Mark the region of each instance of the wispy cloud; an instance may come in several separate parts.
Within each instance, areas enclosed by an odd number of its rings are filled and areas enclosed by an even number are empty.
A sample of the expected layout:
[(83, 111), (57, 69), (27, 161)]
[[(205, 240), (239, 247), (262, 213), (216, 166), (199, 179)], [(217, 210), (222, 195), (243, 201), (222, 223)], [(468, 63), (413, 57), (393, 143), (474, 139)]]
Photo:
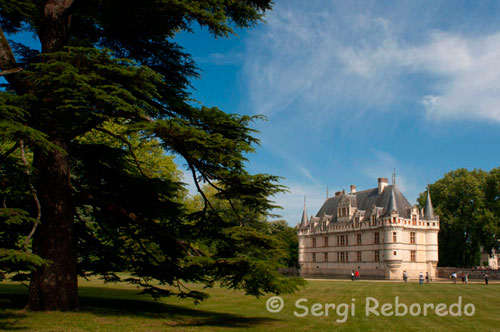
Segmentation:
[(251, 36), (248, 43), (244, 69), (251, 98), (255, 111), (273, 116), (285, 111), (289, 113), (300, 112), (304, 120), (315, 126), (325, 126), (340, 118), (355, 117), (367, 111), (395, 111), (395, 105), (406, 102), (421, 110), (427, 120), (485, 120), (500, 121), (500, 33), (469, 36), (432, 29), (421, 31), (423, 38), (411, 40), (406, 39), (400, 25), (393, 22), (393, 18), (366, 11), (340, 9), (325, 2), (321, 8), (301, 6), (294, 2), (294, 6), (283, 4), (271, 13), (262, 31)]

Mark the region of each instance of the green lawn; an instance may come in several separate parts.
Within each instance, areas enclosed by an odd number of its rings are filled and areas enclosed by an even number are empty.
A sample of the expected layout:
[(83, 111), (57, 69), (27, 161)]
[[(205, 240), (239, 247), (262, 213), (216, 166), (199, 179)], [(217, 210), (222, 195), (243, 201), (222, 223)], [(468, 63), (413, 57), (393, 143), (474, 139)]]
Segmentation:
[[(62, 312), (32, 313), (22, 310), (27, 300), (26, 289), (23, 285), (0, 283), (0, 330), (13, 331), (224, 331), (238, 330), (265, 331), (423, 331), (500, 331), (500, 284), (484, 284), (455, 285), (447, 283), (425, 285), (381, 282), (319, 281), (309, 281), (305, 289), (295, 294), (283, 296), (285, 307), (280, 313), (271, 313), (266, 310), (266, 297), (258, 299), (220, 288), (210, 290), (210, 299), (196, 306), (191, 301), (173, 298), (156, 301), (147, 296), (136, 296), (138, 290), (128, 285), (104, 285), (99, 281), (80, 281), (81, 310), (77, 312)], [(365, 315), (365, 300), (368, 296), (376, 299), (381, 303), (394, 303), (395, 296), (399, 296), (399, 301), (406, 304), (419, 303), (423, 309), (423, 303), (454, 303), (462, 296), (462, 307), (469, 302), (475, 305), (475, 314), (470, 317), (437, 316), (434, 310), (429, 310), (427, 317), (421, 316), (388, 317)], [(347, 303), (350, 311), (353, 297), (355, 308), (354, 316), (349, 315), (345, 323), (337, 323), (338, 316), (335, 310), (329, 310), (329, 316), (316, 317), (310, 314), (302, 318), (294, 316), (294, 312), (303, 313), (303, 309), (295, 307), (295, 301), (300, 298), (306, 298), (309, 309), (313, 303)]]

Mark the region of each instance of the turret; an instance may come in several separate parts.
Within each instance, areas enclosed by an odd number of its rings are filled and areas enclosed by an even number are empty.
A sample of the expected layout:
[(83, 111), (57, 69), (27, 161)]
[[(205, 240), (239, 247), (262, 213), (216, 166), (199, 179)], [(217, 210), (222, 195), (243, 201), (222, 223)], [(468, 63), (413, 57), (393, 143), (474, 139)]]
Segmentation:
[(306, 199), (304, 195), (304, 205), (303, 212), (300, 224), (300, 229), (308, 228), (307, 227), (309, 223), (308, 222), (306, 207)]
[(435, 220), (437, 219), (434, 213), (430, 193), (430, 189), (428, 186), (427, 195), (427, 200), (424, 209), (424, 219), (427, 220)]
[(398, 215), (399, 213), (399, 209), (398, 211), (397, 203), (395, 195), (395, 186), (392, 186), (390, 199), (387, 210), (385, 214), (386, 216), (390, 216), (393, 212), (396, 212)]

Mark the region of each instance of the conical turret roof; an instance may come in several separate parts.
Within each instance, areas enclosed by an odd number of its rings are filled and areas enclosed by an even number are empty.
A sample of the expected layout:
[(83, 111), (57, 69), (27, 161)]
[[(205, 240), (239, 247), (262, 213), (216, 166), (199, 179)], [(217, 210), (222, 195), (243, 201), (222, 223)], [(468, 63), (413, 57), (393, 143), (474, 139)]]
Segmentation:
[(424, 209), (424, 219), (427, 220), (434, 220), (436, 219), (430, 195), (430, 190), (428, 186), (427, 193), (427, 200)]
[(300, 224), (300, 228), (306, 228), (308, 225), (308, 221), (306, 207), (306, 200), (304, 196), (304, 207), (302, 216)]
[(396, 186), (394, 184), (391, 189), (391, 194), (390, 199), (387, 210), (385, 215), (390, 215), (392, 212), (393, 211), (399, 212), (397, 205), (397, 201), (395, 195)]

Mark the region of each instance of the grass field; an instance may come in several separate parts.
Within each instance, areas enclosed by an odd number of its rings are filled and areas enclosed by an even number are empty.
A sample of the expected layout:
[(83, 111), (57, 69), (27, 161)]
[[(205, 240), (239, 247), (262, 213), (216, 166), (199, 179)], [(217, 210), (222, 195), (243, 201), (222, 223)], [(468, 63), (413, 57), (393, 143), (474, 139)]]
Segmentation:
[[(23, 285), (0, 283), (0, 330), (4, 331), (235, 331), (239, 330), (250, 331), (420, 331), (500, 331), (500, 284), (472, 284), (466, 285), (445, 283), (420, 285), (413, 283), (330, 281), (310, 281), (303, 290), (295, 294), (282, 296), (285, 305), (280, 313), (271, 313), (266, 310), (266, 302), (269, 296), (258, 299), (220, 288), (209, 289), (210, 299), (196, 306), (191, 301), (172, 298), (156, 301), (147, 296), (139, 296), (137, 289), (127, 285), (104, 285), (99, 280), (80, 281), (81, 310), (77, 312), (59, 312), (37, 313), (26, 312), (22, 309), (27, 301), (26, 289)], [(400, 303), (409, 304), (418, 303), (423, 310), (424, 303), (440, 303), (453, 304), (462, 296), (462, 309), (467, 302), (475, 305), (474, 316), (437, 316), (434, 310), (429, 310), (426, 317), (422, 314), (416, 317), (408, 315), (402, 317), (366, 316), (366, 297), (373, 297), (381, 304), (394, 302), (397, 295)], [(304, 317), (295, 317), (294, 311), (302, 315), (305, 309), (295, 306), (295, 301), (301, 298), (307, 299), (306, 305), (311, 309), (312, 303), (347, 303), (349, 315), (343, 324), (335, 321), (344, 317), (342, 310), (338, 316), (335, 308), (329, 311), (329, 316), (316, 317), (310, 313)], [(355, 310), (352, 317), (353, 298)], [(381, 313), (381, 306), (376, 310)]]

